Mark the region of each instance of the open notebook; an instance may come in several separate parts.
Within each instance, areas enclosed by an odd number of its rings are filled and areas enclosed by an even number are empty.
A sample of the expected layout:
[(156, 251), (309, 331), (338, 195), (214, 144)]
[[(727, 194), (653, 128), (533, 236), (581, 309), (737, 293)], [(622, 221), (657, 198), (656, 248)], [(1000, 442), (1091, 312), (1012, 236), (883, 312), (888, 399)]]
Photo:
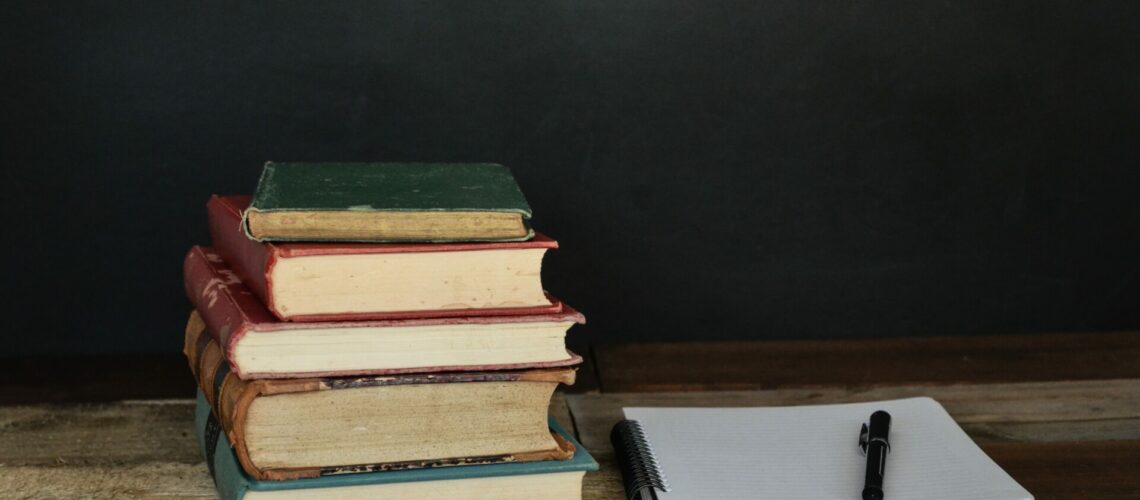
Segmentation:
[(1034, 498), (993, 461), (964, 432), (939, 403), (927, 397), (840, 405), (749, 408), (624, 408), (626, 418), (638, 421), (671, 491), (657, 493), (661, 500), (696, 499), (860, 499), (866, 462), (858, 446), (860, 426), (876, 410), (885, 410), (893, 416), (890, 437), (891, 452), (887, 459), (884, 489), (887, 500), (1017, 500)]

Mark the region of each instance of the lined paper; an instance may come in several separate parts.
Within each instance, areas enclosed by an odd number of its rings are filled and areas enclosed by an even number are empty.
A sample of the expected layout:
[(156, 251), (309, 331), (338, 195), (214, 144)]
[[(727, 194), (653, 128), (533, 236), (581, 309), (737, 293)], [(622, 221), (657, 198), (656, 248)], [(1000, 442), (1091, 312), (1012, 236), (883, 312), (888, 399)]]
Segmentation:
[(639, 421), (653, 448), (672, 490), (659, 496), (661, 500), (769, 499), (860, 500), (866, 462), (858, 446), (860, 427), (875, 410), (885, 410), (893, 416), (889, 438), (891, 449), (886, 466), (884, 489), (887, 500), (1032, 500), (1032, 496), (995, 463), (959, 427), (941, 405), (929, 397), (838, 405), (749, 408), (624, 408), (626, 418)]

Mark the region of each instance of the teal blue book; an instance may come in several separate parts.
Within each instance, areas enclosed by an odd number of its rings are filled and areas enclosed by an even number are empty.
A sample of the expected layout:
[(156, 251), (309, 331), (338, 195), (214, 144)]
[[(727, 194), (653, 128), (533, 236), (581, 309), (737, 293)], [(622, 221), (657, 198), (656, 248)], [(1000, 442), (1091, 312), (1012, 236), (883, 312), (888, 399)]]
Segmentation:
[(598, 465), (581, 444), (551, 418), (549, 425), (577, 448), (572, 459), (560, 461), (520, 462), (333, 475), (317, 478), (280, 481), (260, 481), (252, 479), (243, 473), (226, 437), (203, 395), (199, 390), (195, 418), (195, 428), (200, 446), (220, 497), (224, 500), (271, 498), (275, 500), (345, 498), (373, 499), (378, 498), (531, 500), (536, 498), (551, 499), (580, 499), (582, 478), (587, 471), (597, 471)]
[(509, 169), (503, 165), (486, 163), (269, 163), (264, 166), (261, 178), (243, 219), (248, 236), (259, 241), (453, 242), (460, 241), (524, 241), (535, 235), (528, 224), (532, 211)]

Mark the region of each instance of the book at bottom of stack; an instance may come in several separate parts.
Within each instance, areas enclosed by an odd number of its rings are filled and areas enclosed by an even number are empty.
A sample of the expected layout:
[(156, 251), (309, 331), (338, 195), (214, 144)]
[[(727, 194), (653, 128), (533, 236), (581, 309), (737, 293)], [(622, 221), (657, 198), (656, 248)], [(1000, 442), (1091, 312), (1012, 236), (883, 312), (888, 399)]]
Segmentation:
[(503, 499), (581, 499), (582, 477), (588, 471), (597, 470), (597, 464), (581, 445), (552, 418), (549, 423), (551, 430), (576, 447), (569, 460), (557, 460), (470, 465), (462, 467), (439, 467), (323, 476), (314, 478), (274, 481), (253, 479), (242, 470), (227, 438), (220, 430), (219, 424), (203, 394), (199, 391), (196, 409), (195, 424), (199, 445), (204, 455), (220, 496), (226, 499), (323, 499), (332, 498), (355, 499), (396, 498)]

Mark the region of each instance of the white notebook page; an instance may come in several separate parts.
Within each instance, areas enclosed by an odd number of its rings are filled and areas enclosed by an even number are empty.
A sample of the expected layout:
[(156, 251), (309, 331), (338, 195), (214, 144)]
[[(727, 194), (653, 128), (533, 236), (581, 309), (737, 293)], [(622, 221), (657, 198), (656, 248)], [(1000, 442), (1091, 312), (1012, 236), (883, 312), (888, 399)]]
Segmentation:
[(626, 418), (639, 421), (653, 448), (672, 490), (659, 496), (661, 500), (769, 499), (860, 500), (866, 463), (858, 445), (860, 427), (875, 410), (885, 410), (893, 416), (889, 438), (891, 449), (886, 465), (884, 489), (886, 500), (1028, 500), (1034, 498), (972, 442), (939, 403), (927, 397), (887, 401), (836, 405), (750, 408), (624, 408)]

